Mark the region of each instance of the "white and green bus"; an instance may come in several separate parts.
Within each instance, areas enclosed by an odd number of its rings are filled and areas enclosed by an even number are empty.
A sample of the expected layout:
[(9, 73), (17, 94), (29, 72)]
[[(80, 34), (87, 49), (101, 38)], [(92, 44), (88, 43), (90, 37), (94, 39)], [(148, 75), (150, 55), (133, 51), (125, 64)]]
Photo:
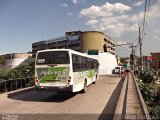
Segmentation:
[(41, 90), (52, 90), (62, 92), (76, 92), (83, 91), (85, 94), (87, 86), (91, 84), (96, 82), (96, 80), (98, 77), (98, 66), (99, 64), (97, 59), (88, 55), (78, 52), (68, 49), (51, 49), (47, 50), (42, 50), (37, 52), (35, 66), (35, 85), (36, 89)]

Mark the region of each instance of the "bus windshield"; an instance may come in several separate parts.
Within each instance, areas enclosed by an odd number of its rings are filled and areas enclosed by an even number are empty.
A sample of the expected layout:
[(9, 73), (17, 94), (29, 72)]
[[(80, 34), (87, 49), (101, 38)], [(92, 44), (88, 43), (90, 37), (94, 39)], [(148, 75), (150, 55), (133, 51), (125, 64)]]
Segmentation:
[(39, 65), (54, 64), (69, 64), (69, 55), (67, 51), (46, 51), (48, 52), (44, 51), (46, 52), (39, 52), (37, 56), (36, 64)]

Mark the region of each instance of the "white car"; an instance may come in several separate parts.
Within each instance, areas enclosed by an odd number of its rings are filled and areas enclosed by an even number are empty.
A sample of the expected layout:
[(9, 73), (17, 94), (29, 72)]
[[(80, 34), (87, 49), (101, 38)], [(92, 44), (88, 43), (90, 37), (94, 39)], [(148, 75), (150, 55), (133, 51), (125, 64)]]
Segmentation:
[(114, 72), (115, 74), (119, 74), (119, 73), (123, 74), (124, 71), (122, 66), (117, 66), (116, 68), (115, 66)]

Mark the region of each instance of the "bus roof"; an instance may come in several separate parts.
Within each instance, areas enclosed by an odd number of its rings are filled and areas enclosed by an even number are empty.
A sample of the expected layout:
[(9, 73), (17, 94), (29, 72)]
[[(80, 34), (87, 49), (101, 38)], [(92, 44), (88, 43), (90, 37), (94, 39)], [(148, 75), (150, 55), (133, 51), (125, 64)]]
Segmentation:
[(48, 50), (43, 50), (37, 51), (37, 53), (41, 52), (54, 51), (67, 51), (71, 53), (76, 53), (74, 54), (80, 55), (86, 57), (92, 58), (97, 60), (97, 58), (93, 56), (92, 56), (79, 52), (69, 49), (46, 49)]

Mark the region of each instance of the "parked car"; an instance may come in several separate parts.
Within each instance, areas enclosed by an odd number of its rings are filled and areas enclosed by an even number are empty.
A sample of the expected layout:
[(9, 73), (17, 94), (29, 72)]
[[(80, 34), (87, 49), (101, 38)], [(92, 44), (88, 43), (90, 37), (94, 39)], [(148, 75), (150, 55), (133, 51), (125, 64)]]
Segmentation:
[(116, 68), (115, 66), (114, 72), (115, 74), (119, 74), (119, 73), (123, 74), (124, 70), (122, 66), (117, 66)]

